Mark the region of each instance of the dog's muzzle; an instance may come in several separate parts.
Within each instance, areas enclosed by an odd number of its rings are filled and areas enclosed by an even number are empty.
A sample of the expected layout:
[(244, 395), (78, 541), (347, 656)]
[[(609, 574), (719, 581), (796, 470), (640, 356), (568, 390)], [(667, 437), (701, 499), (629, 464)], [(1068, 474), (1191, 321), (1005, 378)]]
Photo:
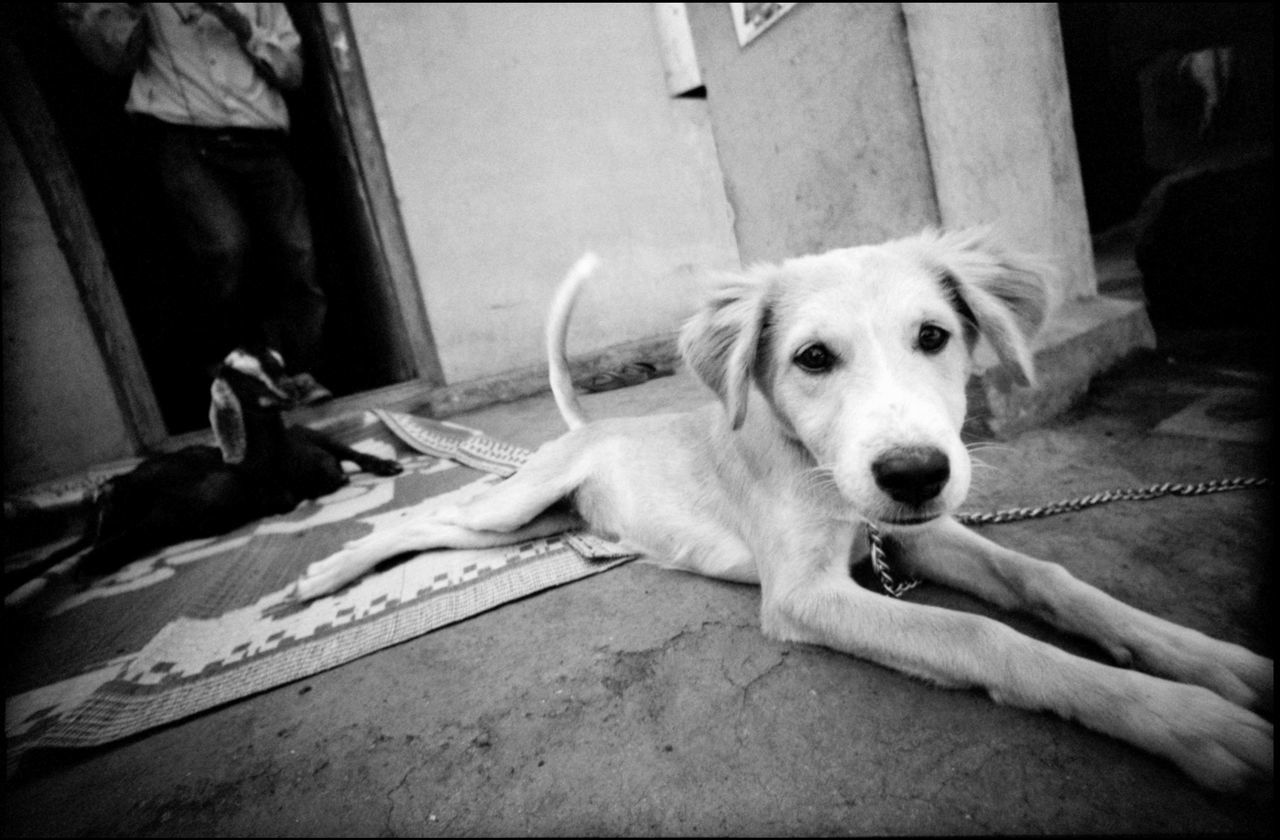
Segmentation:
[(947, 455), (940, 450), (932, 447), (903, 447), (885, 451), (870, 467), (877, 485), (893, 500), (907, 506), (918, 507), (936, 498), (944, 488), (950, 476), (950, 465)]

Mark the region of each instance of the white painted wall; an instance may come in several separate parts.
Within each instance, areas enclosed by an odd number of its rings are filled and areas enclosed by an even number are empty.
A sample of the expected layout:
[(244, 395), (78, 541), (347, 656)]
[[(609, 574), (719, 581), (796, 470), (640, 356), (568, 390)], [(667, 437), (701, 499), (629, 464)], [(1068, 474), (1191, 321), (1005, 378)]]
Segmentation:
[(564, 270), (587, 248), (601, 253), (605, 268), (581, 296), (570, 338), (572, 355), (674, 331), (699, 298), (688, 267), (736, 267), (740, 261), (704, 101), (670, 98), (653, 11), (649, 4), (360, 4), (349, 7), (410, 245), (448, 383), (455, 383), (540, 363), (542, 314)]
[(68, 266), (58, 244), (47, 213), (4, 117), (0, 114), (0, 275), (2, 279), (3, 401), (3, 472), (6, 491), (64, 475), (90, 465), (133, 455), (132, 443)]
[(688, 14), (711, 110), (721, 164), (736, 215), (735, 228), (743, 261), (772, 261), (833, 248), (881, 242), (938, 223), (938, 212), (902, 15), (896, 3), (800, 3), (745, 48), (739, 45), (728, 3), (688, 4)]

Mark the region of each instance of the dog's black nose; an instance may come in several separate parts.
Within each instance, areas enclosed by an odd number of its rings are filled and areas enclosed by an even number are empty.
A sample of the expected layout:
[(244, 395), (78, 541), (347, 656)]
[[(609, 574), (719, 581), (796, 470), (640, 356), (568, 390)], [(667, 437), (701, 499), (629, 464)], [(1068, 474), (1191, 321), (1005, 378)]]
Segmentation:
[(904, 504), (919, 505), (937, 496), (941, 491), (949, 477), (949, 462), (945, 453), (933, 447), (903, 447), (886, 452), (872, 464), (871, 469), (877, 484), (894, 500)]

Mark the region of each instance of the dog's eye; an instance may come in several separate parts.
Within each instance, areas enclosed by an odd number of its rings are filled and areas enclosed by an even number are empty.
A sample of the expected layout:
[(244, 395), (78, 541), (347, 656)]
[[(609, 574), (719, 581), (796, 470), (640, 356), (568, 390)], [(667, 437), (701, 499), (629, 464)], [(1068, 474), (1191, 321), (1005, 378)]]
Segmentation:
[(920, 328), (917, 339), (917, 345), (920, 350), (928, 354), (935, 354), (941, 351), (947, 344), (950, 338), (950, 333), (946, 330), (933, 324), (926, 324)]
[(795, 363), (804, 371), (810, 373), (821, 373), (830, 370), (835, 362), (835, 357), (824, 344), (815, 343), (804, 346), (794, 357)]

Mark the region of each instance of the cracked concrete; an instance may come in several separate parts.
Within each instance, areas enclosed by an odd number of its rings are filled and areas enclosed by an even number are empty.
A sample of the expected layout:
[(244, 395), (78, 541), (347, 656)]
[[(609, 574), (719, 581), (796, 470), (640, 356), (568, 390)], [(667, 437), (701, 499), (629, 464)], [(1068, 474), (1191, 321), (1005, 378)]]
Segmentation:
[[(980, 693), (944, 690), (825, 649), (769, 641), (760, 634), (756, 589), (636, 563), (529, 598), (335, 669), (108, 748), (46, 755), (5, 789), (5, 836), (690, 834), (1167, 833), (1272, 833), (1274, 804), (1210, 797), (1163, 761), (1059, 719), (998, 706)], [(1202, 336), (1191, 336), (1096, 382), (1085, 402), (1065, 418), (977, 452), (983, 462), (967, 510), (1031, 504), (1113, 487), (1264, 472), (1266, 449), (1246, 442), (1152, 433), (1156, 425), (1233, 378), (1223, 373), (1271, 356), (1255, 338), (1216, 354)], [(1269, 502), (1263, 493), (1124, 504), (991, 530), (1000, 542), (1067, 565), (1077, 575), (1157, 614), (1270, 653)], [(586, 399), (591, 416), (683, 408), (706, 398), (685, 374)], [(476, 412), (460, 419), (516, 443), (533, 446), (561, 431), (549, 397)], [(909, 598), (982, 613), (1083, 655), (1100, 656), (1091, 646), (939, 588), (923, 587)]]

